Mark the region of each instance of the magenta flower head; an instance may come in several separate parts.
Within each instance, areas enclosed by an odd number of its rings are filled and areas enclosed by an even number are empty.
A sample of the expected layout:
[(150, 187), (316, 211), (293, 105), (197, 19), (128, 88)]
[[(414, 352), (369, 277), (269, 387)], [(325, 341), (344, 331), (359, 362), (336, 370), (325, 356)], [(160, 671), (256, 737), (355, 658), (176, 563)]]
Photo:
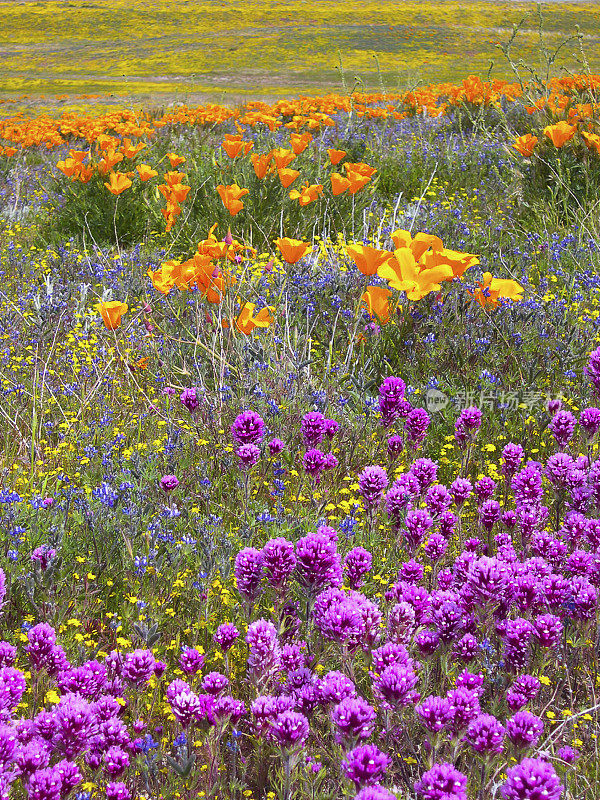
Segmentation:
[(160, 486), (165, 492), (169, 492), (173, 490), (179, 486), (179, 482), (178, 478), (174, 475), (164, 475), (160, 481)]
[(268, 447), (270, 455), (273, 456), (280, 454), (284, 450), (285, 446), (283, 441), (279, 438), (275, 438), (268, 443)]
[(378, 784), (374, 784), (365, 787), (356, 794), (354, 800), (397, 800), (396, 795), (392, 794), (384, 787)]
[(313, 447), (321, 442), (325, 433), (327, 419), (319, 412), (309, 412), (302, 417), (301, 426), (301, 431), (305, 444), (310, 447)]
[(338, 704), (348, 697), (356, 697), (356, 691), (354, 683), (346, 676), (342, 673), (337, 671), (330, 671), (318, 682), (318, 692), (319, 698), (322, 703), (327, 703)]
[(568, 764), (572, 764), (576, 762), (580, 757), (579, 751), (574, 748), (570, 746), (565, 746), (558, 749), (556, 754), (558, 758)]
[(502, 752), (505, 733), (505, 729), (501, 724), (494, 716), (487, 714), (482, 714), (470, 723), (466, 732), (465, 741), (477, 752), (482, 753), (497, 754)]
[(336, 730), (335, 738), (339, 744), (350, 745), (358, 740), (363, 740), (369, 738), (374, 730), (376, 717), (376, 713), (372, 706), (360, 696), (350, 696), (345, 698), (331, 710), (331, 718)]
[(275, 740), (279, 743), (282, 748), (290, 748), (299, 747), (305, 744), (309, 734), (309, 723), (307, 718), (302, 714), (290, 710), (278, 714), (271, 722), (270, 732)]
[(318, 592), (331, 586), (339, 586), (342, 581), (342, 571), (340, 559), (336, 546), (336, 542), (324, 533), (316, 532), (299, 539), (296, 545), (296, 557), (297, 561), (295, 573), (298, 583), (314, 595)]
[(404, 447), (404, 443), (402, 437), (397, 435), (393, 435), (388, 438), (387, 443), (387, 452), (389, 457), (393, 460), (397, 458), (402, 451)]
[(342, 768), (347, 777), (355, 783), (356, 789), (378, 783), (385, 773), (391, 763), (391, 759), (384, 753), (380, 751), (375, 744), (359, 746), (347, 753), (346, 757), (342, 762)]
[(253, 444), (243, 444), (237, 449), (236, 453), (240, 461), (240, 467), (243, 469), (248, 470), (257, 464), (260, 459), (261, 453), (260, 448)]
[(125, 784), (121, 782), (109, 782), (106, 787), (106, 800), (130, 800), (131, 795)]
[(466, 786), (468, 777), (459, 771), (450, 763), (435, 764), (431, 769), (424, 773), (421, 779), (415, 783), (414, 787), (417, 793), (426, 800), (467, 800)]
[(205, 661), (205, 656), (196, 649), (187, 647), (182, 650), (179, 660), (179, 666), (186, 675), (194, 675), (201, 669)]
[(383, 699), (387, 705), (393, 709), (405, 706), (411, 702), (413, 695), (413, 691), (419, 679), (409, 664), (395, 663), (391, 663), (382, 670), (380, 675), (375, 680), (374, 687), (376, 695)]
[(148, 650), (137, 649), (127, 655), (123, 665), (123, 677), (130, 683), (139, 686), (149, 681), (154, 674), (155, 660), (152, 651)]
[(482, 419), (482, 413), (480, 409), (475, 406), (471, 406), (463, 409), (460, 413), (455, 423), (470, 433), (478, 431), (481, 425)]
[(577, 422), (575, 417), (569, 410), (562, 410), (557, 412), (550, 423), (549, 428), (559, 446), (564, 448), (573, 435)]
[(231, 648), (239, 636), (239, 632), (235, 625), (231, 623), (224, 623), (219, 626), (213, 637), (214, 642), (219, 645), (222, 650), (226, 652)]
[(249, 601), (254, 601), (262, 591), (261, 582), (263, 575), (263, 553), (255, 548), (248, 547), (241, 550), (236, 557), (234, 567), (234, 572), (238, 591)]
[(307, 474), (312, 477), (318, 479), (319, 475), (326, 467), (326, 456), (322, 451), (316, 448), (311, 448), (303, 455), (303, 466)]
[(339, 432), (340, 428), (340, 424), (336, 420), (330, 419), (325, 419), (324, 426), (324, 432), (327, 437), (331, 439)]
[(422, 703), (415, 708), (415, 713), (425, 727), (431, 732), (436, 733), (446, 727), (451, 720), (453, 715), (453, 710), (449, 700), (447, 698), (430, 695)]
[(438, 467), (437, 463), (427, 458), (418, 458), (412, 465), (408, 474), (415, 478), (417, 483), (417, 494), (423, 494), (436, 480)]
[(381, 500), (384, 492), (388, 485), (388, 477), (386, 471), (379, 466), (375, 465), (366, 467), (360, 475), (358, 480), (359, 486), (359, 492), (362, 497), (367, 510), (373, 509)]
[(272, 586), (280, 589), (285, 586), (296, 566), (297, 561), (294, 550), (294, 544), (283, 537), (278, 537), (267, 542), (262, 551), (264, 573), (268, 583)]
[(260, 443), (264, 436), (264, 421), (256, 412), (249, 410), (243, 412), (236, 417), (231, 427), (231, 431), (234, 441), (240, 445), (252, 444), (254, 445)]
[(46, 571), (48, 567), (56, 555), (56, 549), (51, 548), (47, 545), (43, 545), (34, 549), (31, 555), (31, 560), (38, 563), (42, 571)]
[(458, 477), (454, 480), (450, 487), (450, 491), (457, 507), (459, 507), (463, 505), (472, 493), (473, 489), (471, 482), (467, 479)]
[(526, 748), (534, 746), (536, 744), (543, 732), (543, 723), (541, 719), (528, 711), (518, 711), (513, 717), (507, 720), (506, 725), (506, 731), (509, 738), (516, 748)]
[(558, 800), (562, 795), (563, 787), (552, 765), (546, 761), (539, 759), (526, 758), (507, 771), (507, 779), (501, 789), (502, 797), (506, 800)]
[(524, 455), (524, 451), (521, 445), (510, 442), (502, 449), (502, 457), (503, 459), (502, 472), (507, 478), (511, 478), (516, 473), (520, 466)]
[(259, 619), (249, 625), (245, 640), (250, 649), (247, 664), (249, 677), (251, 681), (262, 684), (272, 677), (281, 666), (281, 650), (275, 626), (267, 620)]
[(425, 439), (430, 422), (430, 415), (424, 409), (418, 408), (414, 408), (409, 413), (405, 419), (404, 425), (407, 441), (415, 450), (419, 447)]
[(54, 503), (54, 498), (47, 496), (49, 497), (45, 497), (42, 501), (42, 506), (45, 508), (51, 508)]
[(401, 378), (390, 376), (384, 380), (379, 389), (379, 407), (381, 414), (381, 419), (382, 423), (385, 427), (389, 427), (400, 414), (400, 409), (405, 393), (405, 383)]
[(597, 394), (600, 394), (600, 346), (597, 349), (591, 352), (589, 358), (587, 366), (584, 369), (584, 373), (588, 378), (594, 387)]
[(600, 428), (600, 409), (593, 407), (588, 407), (583, 410), (580, 415), (579, 423), (587, 439), (590, 440), (594, 437)]
[(360, 588), (363, 582), (363, 577), (371, 570), (372, 564), (372, 556), (370, 552), (361, 547), (356, 547), (349, 551), (344, 560), (344, 568), (348, 584), (350, 588), (355, 590)]
[(187, 408), (190, 413), (196, 411), (199, 406), (199, 401), (196, 388), (193, 387), (184, 389), (180, 396), (181, 403)]

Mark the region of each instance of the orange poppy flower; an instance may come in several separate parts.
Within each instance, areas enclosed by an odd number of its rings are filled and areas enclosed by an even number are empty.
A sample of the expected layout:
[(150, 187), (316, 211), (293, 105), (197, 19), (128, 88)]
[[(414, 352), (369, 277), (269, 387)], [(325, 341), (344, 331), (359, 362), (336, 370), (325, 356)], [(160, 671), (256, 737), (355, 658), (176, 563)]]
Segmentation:
[(346, 251), (361, 273), (367, 276), (376, 275), (379, 267), (392, 256), (391, 252), (383, 250), (379, 250), (372, 247), (356, 244), (346, 246)]
[(524, 289), (517, 281), (493, 278), (490, 272), (485, 272), (483, 276), (483, 282), (478, 283), (478, 287), (472, 294), (475, 300), (484, 308), (487, 306), (494, 307), (498, 305), (501, 299), (510, 299), (514, 301), (521, 301)]
[(598, 154), (600, 154), (600, 135), (583, 131), (582, 130), (581, 135), (584, 139), (589, 149), (595, 149)]
[(310, 132), (306, 132), (303, 134), (291, 134), (290, 139), (290, 143), (293, 151), (296, 155), (300, 155), (307, 147), (309, 143), (313, 140), (313, 136)]
[(346, 191), (351, 186), (350, 180), (338, 173), (331, 173), (332, 194), (335, 196), (339, 195)]
[(565, 121), (561, 121), (553, 125), (547, 126), (544, 130), (544, 134), (551, 139), (555, 147), (560, 148), (575, 135), (577, 129)]
[(121, 326), (121, 319), (122, 315), (128, 312), (128, 305), (119, 301), (111, 301), (97, 304), (96, 308), (100, 313), (107, 329), (114, 330)]
[(175, 200), (178, 204), (184, 202), (191, 188), (190, 186), (182, 184), (177, 184), (169, 188), (171, 191), (171, 198)]
[(56, 166), (65, 176), (70, 177), (76, 179), (78, 175), (81, 164), (72, 158), (68, 158), (57, 162)]
[(158, 174), (156, 170), (152, 169), (150, 165), (144, 164), (139, 164), (136, 168), (140, 177), (140, 180), (144, 182), (147, 181)]
[(112, 150), (107, 151), (105, 157), (99, 162), (98, 167), (98, 171), (102, 174), (108, 174), (116, 164), (123, 160), (123, 154)]
[(522, 156), (527, 157), (531, 156), (538, 142), (538, 137), (530, 134), (526, 134), (521, 136), (520, 136), (512, 143), (512, 147), (518, 151)]
[(301, 173), (299, 171), (288, 168), (278, 169), (278, 174), (283, 187), (288, 188), (298, 177)]
[(274, 161), (276, 169), (286, 168), (296, 157), (293, 151), (279, 147), (278, 149), (272, 150), (270, 154)]
[(305, 255), (310, 251), (311, 245), (302, 241), (289, 238), (277, 238), (276, 243), (277, 247), (281, 253), (285, 261), (290, 264), (295, 264)]
[(94, 166), (86, 166), (81, 163), (78, 176), (79, 181), (83, 183), (88, 183), (94, 173)]
[(112, 172), (109, 177), (109, 183), (104, 183), (107, 189), (114, 195), (119, 195), (132, 186), (132, 182), (125, 174), (118, 172), (116, 173)]
[(129, 138), (125, 138), (121, 150), (123, 154), (126, 158), (132, 159), (143, 149), (147, 146), (145, 143), (141, 142), (134, 146), (133, 146)]
[(186, 158), (178, 155), (174, 153), (167, 153), (167, 157), (171, 165), (172, 169), (176, 169), (176, 167), (185, 162)]
[(362, 294), (361, 299), (371, 317), (376, 315), (382, 324), (386, 324), (389, 320), (390, 316), (389, 305), (389, 299), (392, 293), (389, 289), (381, 286), (369, 286), (366, 291)]
[(331, 163), (334, 167), (340, 162), (346, 154), (346, 151), (333, 149), (328, 149), (327, 152)]
[(354, 195), (371, 181), (371, 177), (367, 175), (363, 175), (357, 172), (349, 170), (347, 173), (347, 179), (349, 184), (348, 189), (349, 194)]
[(259, 180), (264, 179), (268, 169), (272, 156), (271, 152), (268, 154), (254, 154), (250, 157), (256, 175)]
[(443, 250), (443, 241), (434, 235), (419, 232), (413, 237), (409, 231), (399, 229), (391, 234), (391, 238), (394, 243), (396, 248), (408, 247), (412, 252), (415, 259), (419, 260), (430, 248), (436, 252)]
[(169, 186), (173, 186), (181, 183), (185, 177), (185, 173), (183, 173), (176, 171), (172, 171), (164, 174), (164, 178)]
[(240, 188), (236, 183), (227, 186), (219, 185), (216, 188), (222, 201), (224, 206), (232, 216), (236, 215), (244, 206), (240, 199), (242, 197), (249, 194), (249, 189)]
[(355, 163), (351, 163), (347, 162), (344, 166), (347, 172), (351, 172), (356, 173), (363, 176), (368, 176), (370, 179), (377, 171), (376, 169), (362, 162)]
[(242, 151), (247, 155), (250, 150), (254, 146), (253, 142), (245, 142), (240, 139), (226, 139), (220, 144), (227, 154), (231, 159), (235, 159)]
[(423, 270), (411, 250), (407, 247), (402, 247), (395, 250), (393, 256), (378, 268), (377, 274), (386, 280), (392, 288), (405, 292), (409, 300), (419, 300), (433, 291), (440, 291), (440, 281), (452, 279), (453, 275), (452, 267), (442, 264)]
[(266, 307), (260, 310), (255, 316), (254, 314), (255, 304), (247, 302), (242, 308), (234, 324), (238, 330), (248, 336), (256, 327), (265, 328), (269, 326), (273, 321), (272, 311), (276, 310), (272, 307)]
[(292, 190), (289, 194), (290, 199), (294, 200), (298, 199), (300, 206), (305, 206), (316, 200), (319, 194), (322, 194), (323, 188), (322, 184), (310, 185), (308, 183), (303, 186), (301, 190)]
[(83, 161), (89, 154), (87, 151), (79, 151), (71, 149), (69, 152), (69, 158), (70, 158), (81, 164)]
[(11, 157), (15, 155), (17, 151), (17, 149), (12, 147), (5, 147), (4, 150), (4, 155), (8, 157)]

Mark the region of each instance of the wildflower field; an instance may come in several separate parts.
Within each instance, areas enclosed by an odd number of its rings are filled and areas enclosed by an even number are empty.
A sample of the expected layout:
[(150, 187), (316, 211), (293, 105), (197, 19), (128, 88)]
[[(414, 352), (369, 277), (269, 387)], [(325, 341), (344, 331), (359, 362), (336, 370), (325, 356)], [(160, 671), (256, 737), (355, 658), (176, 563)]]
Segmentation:
[(286, 98), (300, 92), (313, 95), (339, 90), (342, 76), (351, 88), (357, 78), (362, 91), (396, 90), (407, 85), (464, 79), (466, 67), (484, 77), (494, 62), (494, 75), (507, 79), (512, 73), (497, 46), (510, 38), (514, 25), (519, 26), (513, 44), (518, 56), (538, 66), (540, 47), (566, 55), (571, 68), (584, 56), (579, 45), (564, 48), (564, 41), (579, 34), (588, 66), (600, 72), (600, 5), (597, 1), (536, 3), (527, 1), (421, 0), (346, 0), (342, 3), (325, 0), (223, 0), (214, 3), (197, 0), (156, 0), (151, 4), (136, 0), (0, 0), (0, 103), (10, 107), (71, 104), (106, 103), (131, 100), (198, 103), (210, 99)]
[[(214, 104), (4, 115), (0, 123), (0, 797), (22, 800), (195, 800), (199, 798), (274, 800), (542, 800), (600, 798), (599, 707), (600, 475), (600, 76), (591, 72), (548, 78), (523, 73), (515, 82), (467, 77), (396, 92), (350, 91), (228, 107)], [(70, 3), (63, 13), (79, 10), (82, 35), (87, 29), (85, 4)], [(24, 3), (20, 12), (46, 14), (49, 4)], [(4, 8), (7, 25), (19, 6)]]

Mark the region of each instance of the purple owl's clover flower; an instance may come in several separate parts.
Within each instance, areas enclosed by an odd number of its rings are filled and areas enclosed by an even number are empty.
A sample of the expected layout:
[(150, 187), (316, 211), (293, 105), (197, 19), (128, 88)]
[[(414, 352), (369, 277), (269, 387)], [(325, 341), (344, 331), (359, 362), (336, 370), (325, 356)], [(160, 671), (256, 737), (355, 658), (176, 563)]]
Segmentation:
[(331, 712), (331, 719), (336, 729), (335, 738), (338, 743), (348, 745), (359, 740), (369, 739), (374, 730), (376, 717), (376, 713), (372, 706), (360, 696), (348, 696), (335, 706)]
[(234, 565), (234, 572), (237, 588), (240, 593), (245, 598), (251, 602), (255, 600), (262, 591), (261, 583), (263, 575), (263, 552), (251, 547), (240, 550), (236, 557)]
[(549, 429), (553, 435), (559, 447), (565, 447), (572, 437), (577, 424), (577, 420), (573, 414), (567, 410), (559, 410), (554, 416), (549, 426)]
[(361, 495), (366, 508), (369, 512), (379, 503), (383, 496), (383, 494), (389, 483), (387, 474), (385, 470), (379, 466), (373, 465), (365, 468), (359, 477), (359, 492)]
[(467, 800), (466, 786), (467, 782), (467, 776), (460, 772), (450, 763), (435, 764), (431, 769), (424, 773), (420, 780), (415, 783), (414, 787), (417, 793), (426, 800)]
[(245, 640), (250, 649), (247, 662), (248, 674), (251, 681), (262, 684), (269, 680), (277, 671), (280, 667), (281, 661), (281, 650), (275, 626), (267, 620), (259, 619), (249, 625)]
[(178, 478), (174, 475), (164, 475), (160, 481), (160, 486), (165, 492), (169, 492), (173, 490), (179, 486), (179, 482)]
[(342, 571), (340, 559), (336, 546), (336, 542), (324, 532), (316, 532), (301, 538), (296, 544), (296, 564), (295, 575), (298, 583), (314, 595), (318, 592), (331, 586), (339, 586), (342, 581)]
[(262, 550), (263, 564), (263, 568), (268, 584), (276, 588), (282, 589), (288, 581), (296, 566), (297, 561), (294, 550), (294, 544), (283, 537), (279, 537), (271, 540), (266, 543)]
[(504, 800), (543, 800), (559, 800), (563, 791), (563, 787), (552, 765), (546, 761), (539, 759), (526, 758), (507, 771), (507, 779), (501, 789), (501, 793)]
[(584, 408), (580, 415), (579, 423), (587, 439), (590, 440), (594, 437), (600, 428), (600, 409), (593, 407)]
[(294, 711), (288, 710), (277, 715), (271, 722), (270, 733), (282, 748), (292, 748), (302, 746), (307, 740), (309, 733), (309, 722), (305, 715)]
[(404, 423), (404, 427), (407, 443), (411, 445), (414, 450), (418, 449), (425, 439), (431, 419), (429, 414), (423, 408), (413, 408), (406, 417)]
[(355, 783), (356, 789), (377, 783), (382, 778), (391, 763), (391, 759), (374, 744), (359, 746), (347, 753), (346, 757), (342, 762), (342, 768), (347, 777)]
[(221, 649), (225, 652), (229, 650), (240, 635), (238, 630), (234, 624), (230, 623), (222, 623), (217, 629), (213, 637), (214, 642), (219, 645)]
[(313, 447), (321, 442), (325, 434), (327, 421), (321, 412), (309, 412), (302, 417), (301, 426), (301, 431), (305, 444), (310, 447)]
[(236, 452), (240, 462), (240, 467), (245, 470), (248, 470), (257, 464), (260, 459), (261, 452), (259, 447), (257, 445), (250, 443), (240, 445)]
[(307, 474), (318, 481), (321, 472), (326, 468), (327, 462), (326, 455), (320, 450), (316, 448), (311, 448), (303, 455), (303, 466)]
[(261, 442), (264, 436), (264, 421), (255, 411), (247, 410), (238, 415), (231, 426), (232, 437), (237, 444), (242, 445), (251, 444), (255, 445)]
[(379, 407), (381, 414), (381, 419), (382, 423), (385, 427), (389, 427), (400, 414), (401, 405), (404, 399), (405, 389), (405, 383), (401, 378), (390, 376), (384, 380), (379, 389)]
[(180, 401), (187, 409), (191, 413), (195, 412), (199, 406), (199, 401), (196, 388), (192, 387), (193, 388), (187, 388), (183, 390), (180, 396)]
[(600, 346), (597, 349), (591, 352), (589, 358), (587, 366), (584, 369), (584, 373), (589, 379), (596, 391), (596, 394), (600, 395)]
[(363, 582), (363, 577), (371, 570), (372, 564), (372, 556), (370, 552), (361, 547), (356, 547), (349, 551), (344, 560), (344, 568), (348, 584), (350, 588), (356, 590), (360, 588)]

